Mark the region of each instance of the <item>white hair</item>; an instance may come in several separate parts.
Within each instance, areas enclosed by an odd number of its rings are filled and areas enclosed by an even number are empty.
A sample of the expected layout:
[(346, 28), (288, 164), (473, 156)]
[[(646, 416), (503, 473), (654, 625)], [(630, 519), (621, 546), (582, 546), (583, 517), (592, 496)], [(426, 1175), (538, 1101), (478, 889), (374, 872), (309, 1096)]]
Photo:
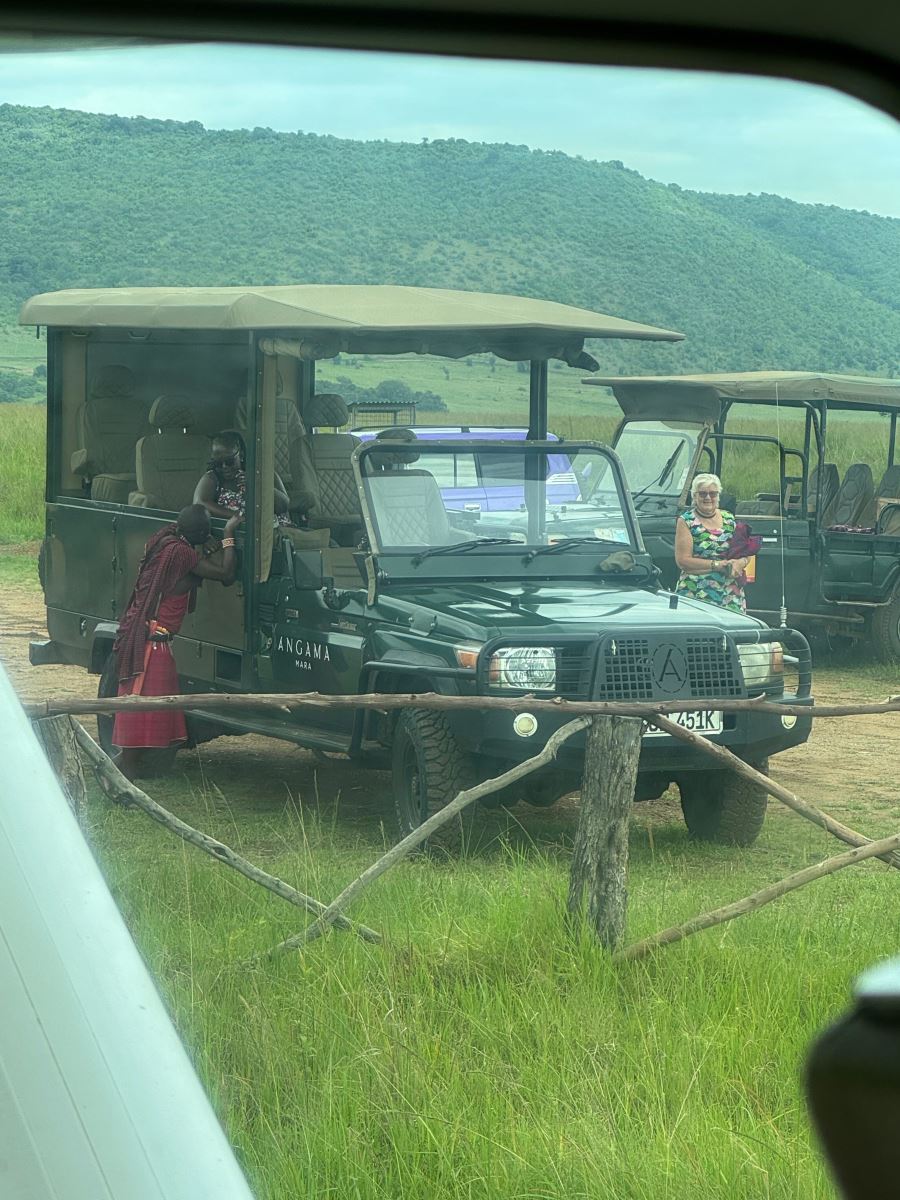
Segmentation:
[(709, 488), (712, 484), (721, 494), (721, 483), (720, 479), (717, 475), (710, 473), (699, 473), (694, 478), (691, 485), (691, 499), (695, 499), (697, 491), (702, 487)]

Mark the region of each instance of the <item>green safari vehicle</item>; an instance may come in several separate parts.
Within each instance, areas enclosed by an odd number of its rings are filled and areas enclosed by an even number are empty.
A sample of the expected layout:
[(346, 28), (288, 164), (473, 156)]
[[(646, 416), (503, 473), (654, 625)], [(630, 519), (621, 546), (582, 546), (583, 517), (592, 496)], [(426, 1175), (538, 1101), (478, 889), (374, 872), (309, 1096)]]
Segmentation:
[(885, 661), (900, 661), (900, 464), (896, 460), (900, 380), (797, 372), (774, 371), (687, 376), (590, 378), (584, 383), (611, 388), (624, 416), (612, 441), (625, 466), (647, 548), (668, 586), (678, 576), (674, 560), (674, 516), (687, 505), (691, 478), (698, 471), (715, 471), (732, 498), (737, 518), (746, 520), (762, 539), (754, 582), (746, 586), (749, 611), (774, 625), (786, 618), (820, 640), (851, 640), (868, 645)]
[[(660, 592), (616, 453), (603, 445), (547, 439), (548, 359), (596, 370), (583, 345), (586, 337), (677, 339), (680, 335), (564, 306), (521, 298), (401, 288), (313, 286), (231, 289), (143, 289), (54, 293), (27, 302), (21, 321), (48, 327), (47, 531), (40, 562), (51, 638), (30, 648), (33, 663), (73, 662), (103, 677), (145, 540), (188, 501), (206, 465), (212, 432), (239, 425), (247, 443), (247, 506), (237, 587), (205, 586), (173, 645), (182, 691), (368, 693), (437, 691), (448, 695), (697, 700), (681, 720), (756, 764), (809, 736), (810, 719), (751, 712), (722, 714), (704, 701), (763, 693), (774, 700), (811, 704), (808, 648), (801, 634)], [(248, 709), (215, 714), (199, 706), (188, 714), (194, 741), (226, 733), (259, 732), (391, 770), (399, 827), (406, 833), (469, 782), (535, 754), (565, 717), (513, 712), (313, 709), (273, 716)], [(341, 432), (349, 414), (341, 398), (315, 392), (315, 362), (345, 352), (455, 356), (487, 351), (532, 365), (527, 440), (423, 440), (394, 447)], [(677, 780), (689, 829), (698, 836), (747, 843), (758, 834), (766, 795), (675, 739), (650, 729), (644, 738), (636, 799), (655, 797)], [(547, 805), (579, 784), (584, 745), (571, 740), (554, 769), (532, 777), (505, 800)], [(294, 528), (274, 525), (274, 469), (290, 494)], [(466, 489), (476, 460), (492, 463), (479, 504)], [(796, 688), (786, 690), (785, 657), (798, 665)]]

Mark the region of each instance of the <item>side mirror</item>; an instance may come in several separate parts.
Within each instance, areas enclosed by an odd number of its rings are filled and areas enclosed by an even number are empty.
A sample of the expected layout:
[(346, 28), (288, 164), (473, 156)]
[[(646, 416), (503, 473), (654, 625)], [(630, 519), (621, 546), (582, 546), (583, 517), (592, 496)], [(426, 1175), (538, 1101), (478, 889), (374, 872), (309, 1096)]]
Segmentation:
[(296, 588), (304, 590), (320, 590), (324, 587), (326, 577), (323, 568), (323, 556), (321, 550), (298, 550), (294, 549), (292, 555), (293, 578)]

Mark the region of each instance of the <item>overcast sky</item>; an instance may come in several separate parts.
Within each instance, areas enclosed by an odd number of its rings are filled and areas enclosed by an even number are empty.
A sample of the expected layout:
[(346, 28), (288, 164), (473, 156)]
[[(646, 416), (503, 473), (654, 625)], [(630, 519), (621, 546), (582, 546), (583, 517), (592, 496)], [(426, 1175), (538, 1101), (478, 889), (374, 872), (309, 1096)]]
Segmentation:
[(694, 189), (744, 194), (764, 192), (900, 217), (900, 126), (889, 117), (841, 94), (795, 82), (650, 70), (498, 63), (335, 51), (223, 46), (170, 46), (4, 55), (0, 60), (0, 102), (200, 122), (212, 129), (267, 127), (356, 138), (407, 141), (451, 137), (559, 150), (597, 160), (617, 159), (648, 177)]

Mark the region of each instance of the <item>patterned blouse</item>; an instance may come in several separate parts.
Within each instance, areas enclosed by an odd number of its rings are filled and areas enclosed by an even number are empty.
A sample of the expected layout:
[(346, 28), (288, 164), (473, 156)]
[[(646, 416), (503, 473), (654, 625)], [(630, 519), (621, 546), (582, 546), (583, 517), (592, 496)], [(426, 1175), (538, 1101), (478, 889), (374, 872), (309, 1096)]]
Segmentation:
[[(245, 515), (246, 493), (246, 477), (244, 471), (239, 471), (229, 485), (219, 481), (217, 476), (213, 474), (217, 489), (215, 502), (222, 507), (232, 509), (241, 515)], [(288, 513), (275, 513), (274, 522), (276, 526), (291, 526), (292, 522)]]
[[(727, 573), (718, 570), (699, 574), (681, 572), (675, 591), (696, 600), (714, 604), (727, 609), (739, 612), (746, 612), (746, 601), (742, 583)], [(710, 559), (719, 559), (726, 556), (735, 528), (735, 517), (730, 512), (720, 510), (722, 528), (717, 530), (707, 529), (692, 508), (680, 514), (691, 531), (693, 541), (692, 554), (695, 558)]]

